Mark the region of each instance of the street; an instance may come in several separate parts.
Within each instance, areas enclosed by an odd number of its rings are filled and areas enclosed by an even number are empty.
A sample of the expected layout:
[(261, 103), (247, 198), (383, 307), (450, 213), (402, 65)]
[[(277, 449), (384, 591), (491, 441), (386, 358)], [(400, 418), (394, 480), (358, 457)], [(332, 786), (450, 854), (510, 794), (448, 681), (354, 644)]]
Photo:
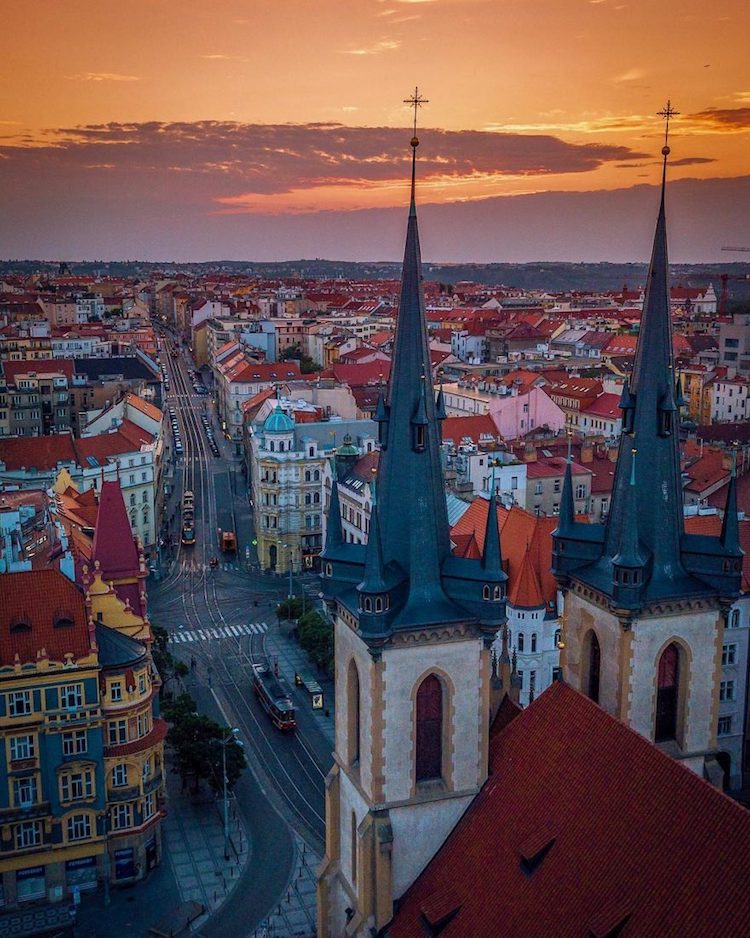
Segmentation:
[[(235, 789), (236, 807), (242, 814), (249, 837), (251, 860), (230, 898), (202, 931), (212, 935), (247, 935), (285, 893), (295, 863), (290, 828), (296, 832), (313, 855), (322, 855), (324, 840), (324, 778), (331, 765), (332, 727), (331, 717), (311, 712), (309, 695), (295, 687), (298, 729), (287, 736), (276, 730), (255, 698), (251, 685), (253, 662), (268, 654), (293, 686), (295, 662), (300, 653), (274, 615), (277, 602), (287, 595), (289, 581), (256, 573), (252, 526), (241, 465), (222, 436), (207, 396), (195, 394), (183, 358), (162, 356), (168, 360), (171, 392), (166, 403), (176, 408), (185, 454), (176, 462), (173, 491), (164, 513), (169, 525), (163, 533), (171, 536), (176, 547), (162, 557), (162, 578), (149, 587), (151, 621), (170, 631), (170, 652), (192, 669), (183, 687), (196, 698), (201, 711), (240, 730), (249, 766)], [(185, 489), (194, 492), (196, 544), (180, 545), (180, 497)], [(217, 529), (237, 533), (237, 554), (221, 554)], [(201, 415), (207, 411), (220, 452), (218, 459), (212, 455)], [(307, 576), (307, 595), (315, 594), (317, 583)], [(293, 584), (296, 591), (303, 589), (302, 579)], [(214, 569), (210, 562), (214, 557), (220, 562)], [(179, 693), (181, 687), (166, 688)]]

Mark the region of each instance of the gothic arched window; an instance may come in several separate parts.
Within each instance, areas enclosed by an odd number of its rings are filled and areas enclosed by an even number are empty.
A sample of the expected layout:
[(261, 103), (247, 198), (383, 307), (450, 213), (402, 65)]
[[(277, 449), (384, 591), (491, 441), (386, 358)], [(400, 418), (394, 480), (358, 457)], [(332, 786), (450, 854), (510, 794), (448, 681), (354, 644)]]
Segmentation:
[(491, 590), (489, 585), (484, 585), (483, 588), (483, 600), (490, 600), (491, 594)]
[(534, 653), (537, 651), (537, 633), (532, 633), (531, 638), (531, 652)]
[(586, 670), (583, 688), (588, 697), (595, 702), (599, 702), (601, 656), (600, 644), (596, 635), (592, 630), (586, 635), (584, 650), (584, 660), (586, 664)]
[(422, 682), (416, 694), (416, 782), (442, 778), (442, 734), (443, 694), (441, 682), (436, 675), (430, 674)]
[(676, 739), (677, 735), (677, 724), (680, 674), (680, 650), (676, 643), (670, 643), (662, 654), (658, 665), (655, 742)]
[(349, 762), (352, 766), (360, 760), (360, 686), (357, 666), (353, 658), (349, 665), (347, 680), (348, 741), (348, 752)]
[(524, 652), (524, 634), (519, 631), (517, 638), (517, 644), (518, 652), (520, 653)]

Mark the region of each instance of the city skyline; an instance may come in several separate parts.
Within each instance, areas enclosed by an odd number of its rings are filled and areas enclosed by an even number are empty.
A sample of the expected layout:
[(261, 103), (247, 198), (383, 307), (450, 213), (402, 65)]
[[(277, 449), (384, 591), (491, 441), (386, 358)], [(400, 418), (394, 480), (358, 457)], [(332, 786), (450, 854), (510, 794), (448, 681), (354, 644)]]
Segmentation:
[[(726, 260), (722, 244), (750, 244), (750, 230), (741, 210), (750, 190), (746, 159), (750, 96), (742, 69), (743, 3), (725, 0), (712, 11), (710, 25), (696, 0), (681, 4), (679, 13), (639, 0), (545, 0), (533, 5), (477, 0), (409, 0), (314, 3), (133, 4), (121, 11), (78, 0), (62, 18), (56, 5), (33, 3), (10, 11), (0, 81), (0, 180), (3, 190), (0, 256), (13, 257), (269, 260), (321, 256), (344, 260), (396, 259), (410, 113), (402, 101), (417, 81), (431, 102), (421, 115), (420, 199), (438, 223), (424, 253), (428, 260), (643, 260), (642, 193), (657, 184), (662, 127), (656, 113), (670, 95), (681, 113), (674, 125), (672, 177), (675, 197), (673, 255), (676, 261)], [(577, 219), (576, 229), (563, 232), (553, 223), (562, 215)]]

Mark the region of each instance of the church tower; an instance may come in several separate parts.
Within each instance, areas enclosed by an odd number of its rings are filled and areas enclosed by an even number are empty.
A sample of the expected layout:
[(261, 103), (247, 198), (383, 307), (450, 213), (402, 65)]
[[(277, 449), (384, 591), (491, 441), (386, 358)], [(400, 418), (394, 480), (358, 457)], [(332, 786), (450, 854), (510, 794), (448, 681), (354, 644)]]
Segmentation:
[[(623, 426), (609, 516), (605, 525), (583, 524), (575, 520), (570, 464), (565, 477), (558, 528), (554, 533), (553, 571), (565, 595), (564, 629), (561, 644), (563, 678), (615, 716), (702, 775), (715, 779), (715, 752), (723, 628), (727, 610), (739, 591), (742, 553), (738, 542), (735, 479), (730, 482), (721, 538), (685, 534), (679, 443), (679, 411), (685, 402), (674, 370), (665, 208), (666, 168), (670, 151), (665, 138), (660, 204), (632, 376), (622, 392)], [(669, 103), (661, 114), (667, 122), (675, 113)]]
[(426, 328), (415, 195), (416, 109), (422, 102), (417, 92), (409, 103), (415, 108), (411, 192), (397, 327), (389, 388), (378, 404), (381, 452), (367, 546), (343, 542), (336, 485), (333, 481), (327, 538), (322, 558), (322, 586), (334, 620), (336, 675), (336, 727), (334, 765), (326, 779), (326, 854), (318, 875), (319, 936), (370, 935), (391, 920), (395, 904), (440, 846), (486, 780), (492, 679), (491, 644), (505, 621), (506, 584), (496, 512), (489, 511), (484, 557), (480, 560), (452, 557), (439, 447), (442, 404), (434, 396)]

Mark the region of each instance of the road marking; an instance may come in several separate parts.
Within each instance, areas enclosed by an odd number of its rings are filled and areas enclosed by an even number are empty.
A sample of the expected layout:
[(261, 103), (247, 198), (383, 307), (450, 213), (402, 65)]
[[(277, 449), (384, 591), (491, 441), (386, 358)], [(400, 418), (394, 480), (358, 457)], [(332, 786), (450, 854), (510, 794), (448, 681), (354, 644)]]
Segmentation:
[(187, 631), (183, 633), (182, 633), (184, 637), (184, 640), (191, 641), (191, 642), (196, 640), (196, 637), (192, 631)]
[(206, 640), (206, 636), (203, 631), (204, 630), (198, 629), (197, 631), (200, 637), (201, 642)]
[(228, 628), (232, 635), (236, 637), (240, 637), (241, 634), (236, 627), (232, 626), (228, 626)]

